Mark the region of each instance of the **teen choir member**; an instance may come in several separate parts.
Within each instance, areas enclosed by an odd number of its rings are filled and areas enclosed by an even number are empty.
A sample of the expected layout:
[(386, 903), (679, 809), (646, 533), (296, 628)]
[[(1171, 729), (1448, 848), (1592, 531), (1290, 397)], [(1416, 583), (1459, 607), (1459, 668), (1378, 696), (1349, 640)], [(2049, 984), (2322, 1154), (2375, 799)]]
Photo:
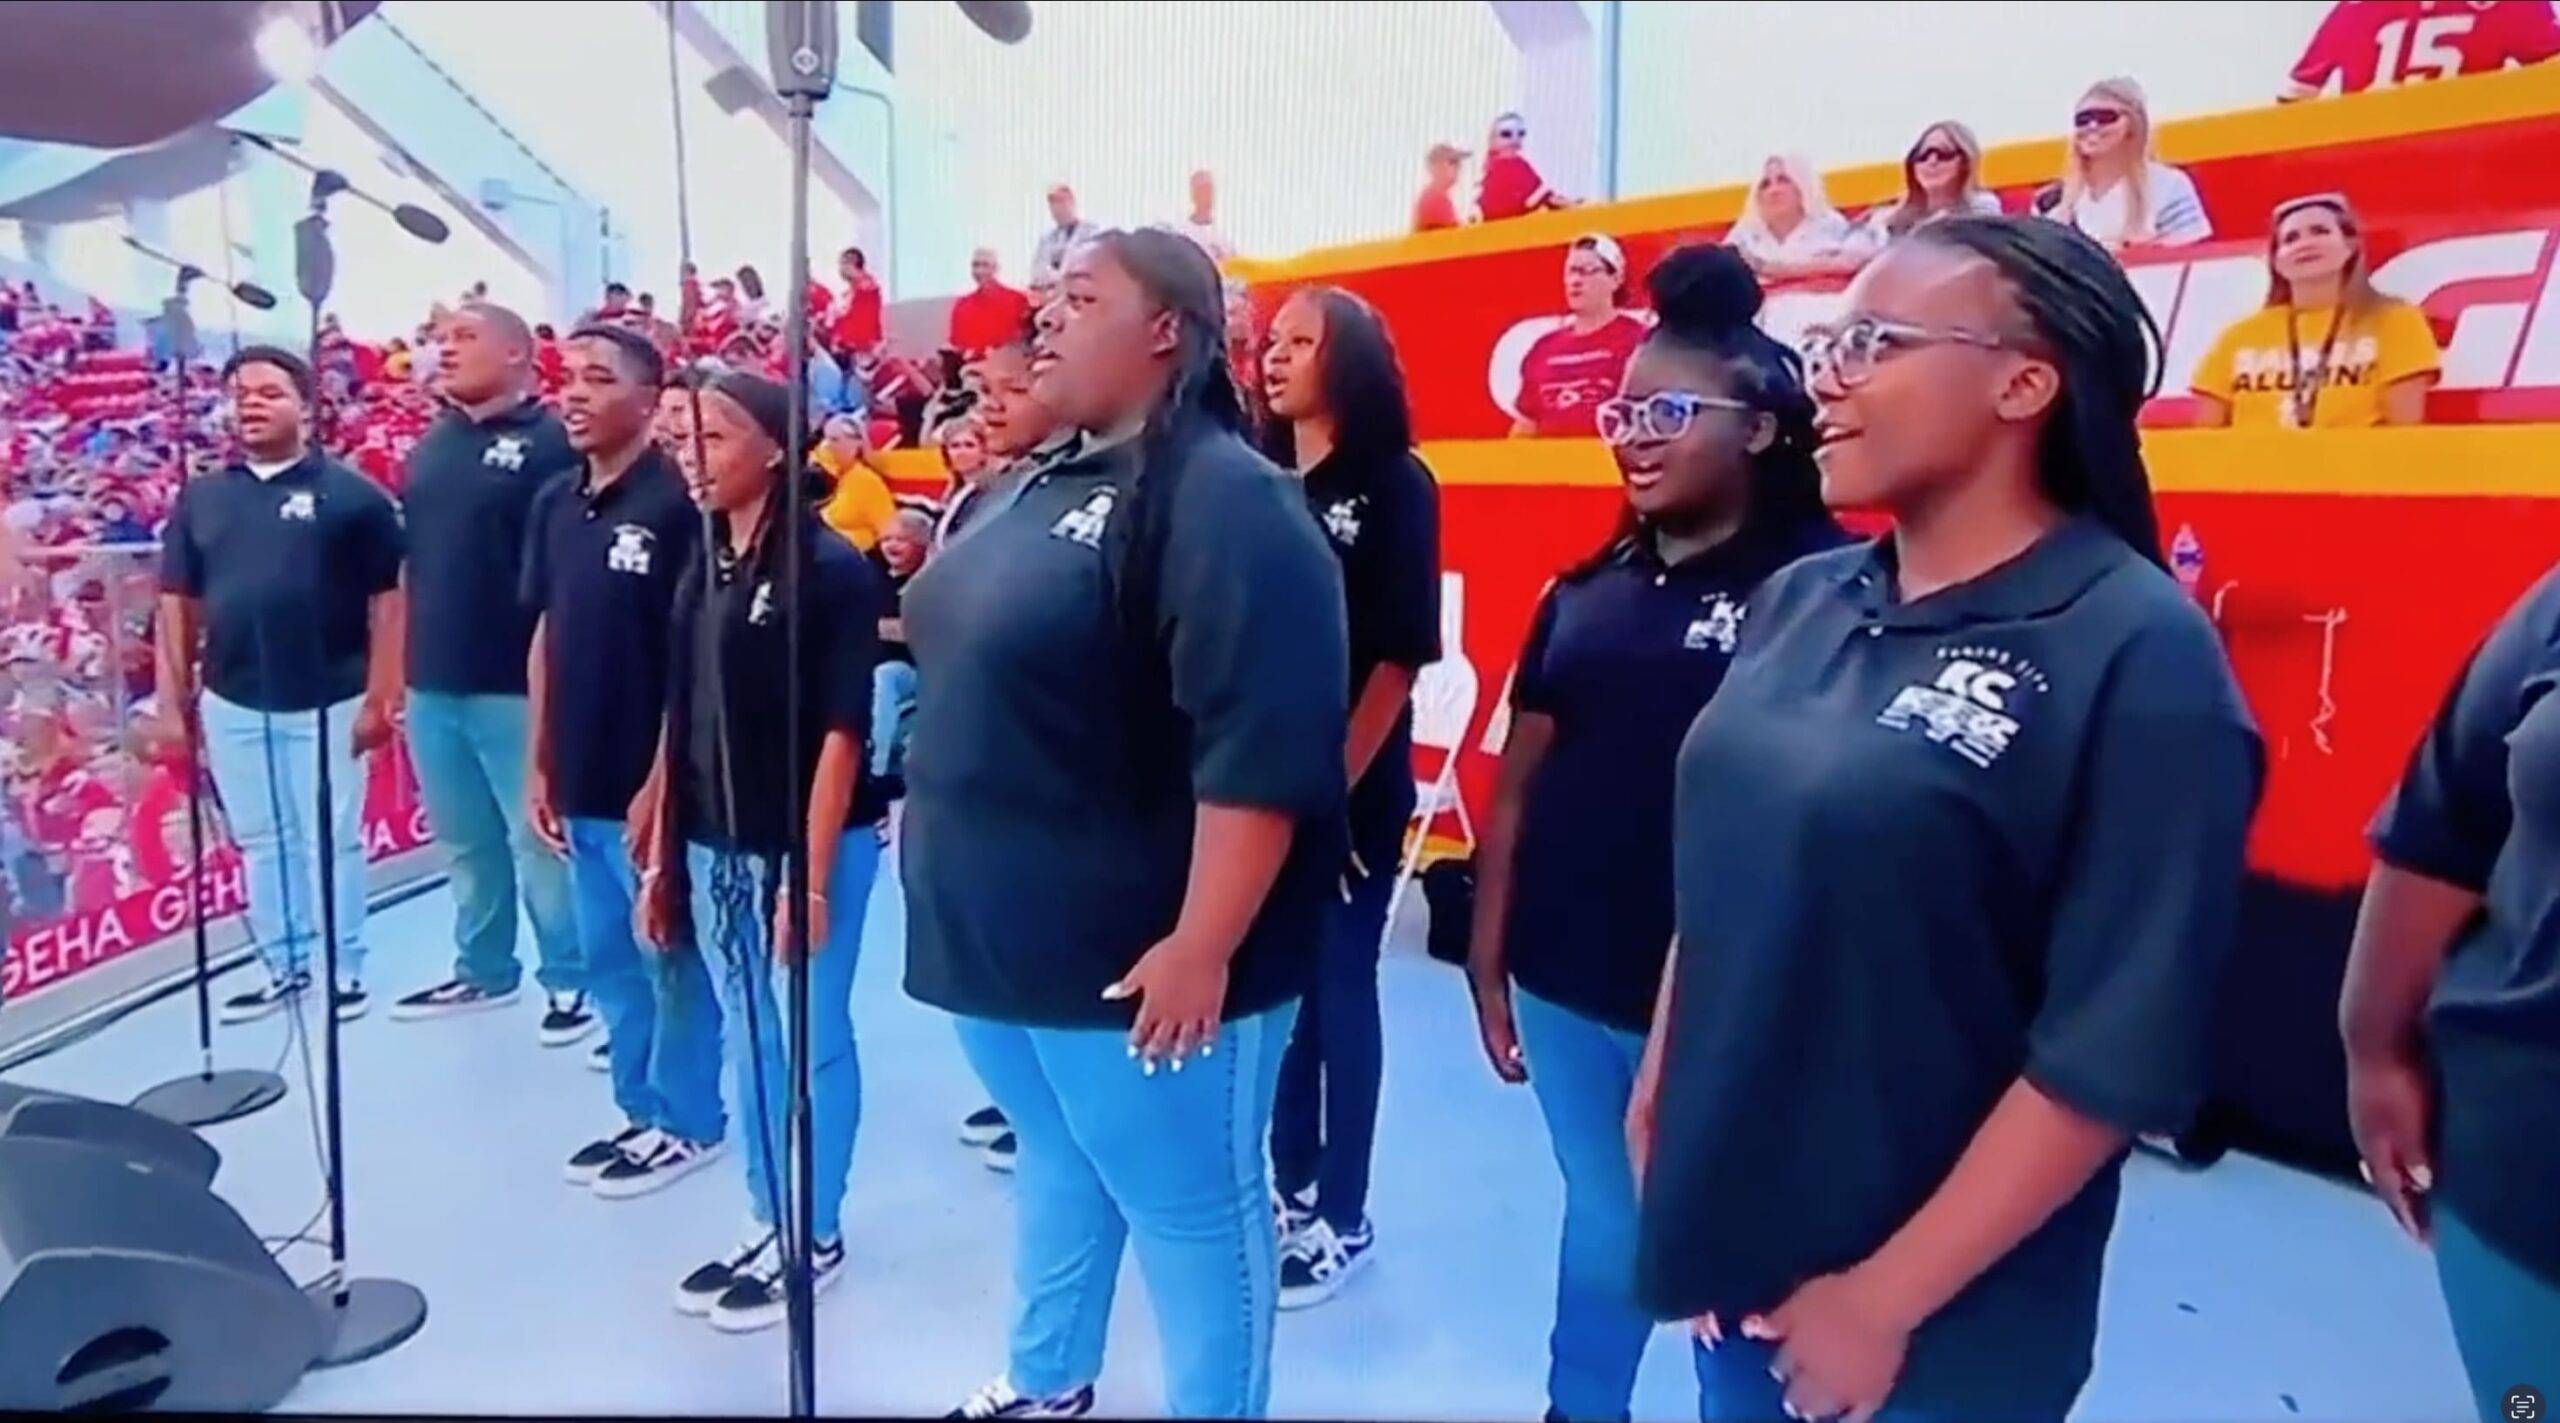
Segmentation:
[(2372, 285), (2362, 229), (2344, 196), (2325, 194), (2289, 200), (2272, 213), (2268, 253), (2270, 285), (2266, 306), (2228, 327), (2200, 362), (2192, 383), (2202, 409), (2197, 424), (2212, 427), (2350, 428), (2423, 423), (2427, 395), (2441, 374), (2442, 353), (2425, 313), (2413, 304), (2380, 294)]
[(539, 1033), (545, 1046), (574, 1045), (597, 1025), (587, 1000), (565, 864), (530, 830), (526, 794), (529, 713), (527, 657), (535, 617), (519, 602), (525, 534), (535, 493), (579, 464), (557, 417), (542, 407), (534, 386), (532, 336), (522, 319), (506, 308), (475, 301), (443, 322), (439, 385), (448, 406), (411, 454), (402, 495), (409, 550), (406, 584), (407, 733), (422, 801), (450, 863), (457, 955), (452, 978), (395, 1002), (394, 1019), (426, 1019), (499, 1007), (515, 1000), (523, 973), (517, 952), (520, 893), (538, 953), (537, 979), (550, 996)]
[(2483, 1420), (2510, 1419), (2509, 1390), (2560, 1372), (2560, 1144), (2550, 1127), (2560, 1116), (2560, 960), (2552, 955), (2553, 925), (2560, 920), (2560, 796), (2560, 704), (2546, 694), (2560, 682), (2560, 573), (2547, 574), (2501, 620), (2464, 670), (2372, 832), (2376, 861), (2358, 922), (2341, 1008), (2354, 1133), (2369, 1181), (2410, 1235), (2430, 1244), (2456, 1341)]
[(668, 630), (678, 581), (699, 544), (700, 521), (674, 457), (652, 440), (651, 422), (664, 374), (661, 356), (646, 338), (616, 325), (574, 331), (566, 346), (562, 415), (567, 438), (583, 459), (576, 474), (545, 486), (531, 512), (522, 595), (538, 617), (529, 664), (532, 711), (528, 815), (535, 833), (566, 862), (589, 995), (605, 1026), (607, 1068), (624, 1129), (576, 1150), (566, 1164), (567, 1179), (611, 1200), (658, 1190), (716, 1159), (724, 1138), (718, 1015), (702, 960), (689, 946), (644, 954), (633, 932), (636, 873), (627, 825), (656, 758), (669, 672)]
[[(363, 759), (390, 741), (399, 697), (398, 590), (404, 543), (399, 514), (378, 486), (329, 458), (310, 441), (315, 377), (301, 358), (272, 347), (249, 345), (226, 361), (220, 378), (243, 457), (182, 485), (162, 535), (155, 736), (163, 753), (182, 758), (199, 746), (245, 865), (248, 917), (268, 981), (224, 1002), (225, 1021), (243, 1022), (279, 1011), (310, 987), (321, 931), (318, 896), (325, 875), (334, 899), (338, 983), (332, 986), (333, 1010), (344, 1020), (364, 1012), (365, 854), (361, 814), (367, 778)], [(320, 856), (317, 777), (324, 754), (330, 764), (329, 856)]]
[(1674, 802), (1675, 947), (1628, 1119), (1641, 1196), (1637, 1290), (1651, 1313), (1693, 1322), (1705, 1418), (2061, 1420), (2088, 1378), (2122, 1159), (2135, 1135), (2179, 1129), (2200, 1097), (2210, 1003), (2233, 932), (2246, 835), (2262, 776), (2261, 747), (2212, 626), (2163, 568), (2135, 419), (2149, 391), (2150, 326), (2137, 295), (2101, 246), (2059, 223), (1970, 215), (1932, 224), (1889, 248), (1851, 285), (1840, 321), (1806, 339), (1826, 498), (1890, 514), (1893, 534), (1782, 569), (1755, 594), (1727, 680), (1683, 742)]
[[(665, 731), (639, 860), (642, 937), (667, 952), (686, 917), (716, 987), (719, 1025), (743, 1139), (752, 1224), (736, 1249), (690, 1273), (677, 1288), (677, 1308), (731, 1332), (761, 1328), (784, 1319), (782, 1240), (791, 1069), (784, 1052), (790, 943), (782, 857), (797, 848), (808, 856), (807, 943), (815, 1290), (827, 1289), (842, 1275), (841, 1211), (860, 1112), (860, 1080), (850, 1002), (867, 902), (880, 857), (878, 789), (864, 773), (884, 591), (868, 560), (823, 525), (804, 495), (805, 471), (784, 468), (791, 409), (782, 385), (735, 371), (704, 383), (692, 438), (682, 453), (695, 498), (711, 516), (710, 543), (691, 563), (675, 597)], [(788, 744), (790, 615), (774, 601), (782, 540), (800, 543), (799, 746)], [(807, 810), (804, 824), (787, 823), (795, 788)]]
[(1298, 493), (1235, 435), (1240, 411), (1224, 365), (1219, 274), (1187, 238), (1156, 230), (1104, 234), (1072, 253), (1038, 402), (1084, 434), (1074, 455), (1037, 473), (939, 555), (911, 587), (905, 615), (921, 678), (902, 857), (909, 921), (908, 991), (955, 1014), (967, 1057), (1022, 1140), (1016, 1195), (1015, 1300), (1006, 1374), (965, 1402), (961, 1417), (1075, 1416), (1092, 1408), (1124, 1241), (1134, 1240), (1163, 1344), (1167, 1410), (1176, 1416), (1254, 1418), (1267, 1408), (1277, 1260), (1263, 1153), (1279, 1059), (1340, 883), (1348, 658), (1339, 574)]
[(1437, 485), (1414, 451), (1403, 377), (1389, 333), (1373, 308), (1345, 291), (1324, 287), (1295, 293), (1274, 313), (1262, 377), (1271, 418), (1263, 442), (1273, 461), (1299, 474), (1307, 501), (1341, 566), (1347, 609), (1351, 703), (1347, 751), (1350, 851), (1312, 980), (1284, 1059), (1274, 1111), (1271, 1152), (1283, 1240), (1279, 1301), (1284, 1309), (1316, 1304), (1334, 1295), (1375, 1245), (1366, 1207), (1383, 1069), (1378, 962), (1404, 831), (1415, 805), (1410, 700), (1416, 674), (1440, 657), (1440, 553)]
[(1481, 849), (1470, 969), (1484, 1050), (1501, 1079), (1531, 1085), (1565, 1188), (1548, 1380), (1548, 1417), (1559, 1420), (1624, 1419), (1653, 1324), (1634, 1296), (1637, 1195), (1623, 1126), (1673, 931), (1673, 775), (1682, 738), (1725, 677), (1755, 589), (1784, 564), (1845, 541), (1821, 499), (1811, 404), (1794, 354), (1754, 324), (1763, 292), (1743, 260), (1728, 247), (1693, 245), (1664, 256), (1647, 278), (1658, 323), (1628, 368), (1624, 391), (1597, 411), (1626, 492), (1618, 534), (1593, 557), (1561, 576), (1538, 605), (1515, 675), (1513, 720)]

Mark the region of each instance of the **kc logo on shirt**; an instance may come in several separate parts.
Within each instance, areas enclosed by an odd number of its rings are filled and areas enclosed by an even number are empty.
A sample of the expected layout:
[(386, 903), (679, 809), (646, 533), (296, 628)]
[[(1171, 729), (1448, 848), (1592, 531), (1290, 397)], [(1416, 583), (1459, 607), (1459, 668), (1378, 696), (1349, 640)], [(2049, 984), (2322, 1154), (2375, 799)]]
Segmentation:
[(613, 542), (607, 550), (606, 560), (609, 571), (645, 577), (651, 572), (654, 540), (654, 533), (644, 526), (628, 523), (615, 526)]
[(1996, 648), (1969, 646), (1937, 649), (1940, 668), (1932, 683), (1905, 686), (1879, 715), (1878, 724), (1895, 731), (1917, 731), (1976, 766), (1987, 770), (2006, 752), (2021, 727), (2020, 714), (2030, 695), (2050, 691), (2049, 679), (2033, 663)]
[(1729, 656), (1735, 651), (1746, 610), (1744, 605), (1736, 602), (1726, 594), (1717, 593), (1704, 597), (1705, 608), (1688, 624), (1683, 641), (1684, 649), (1692, 651), (1714, 650)]
[(1089, 548), (1098, 548), (1116, 503), (1116, 491), (1109, 486), (1092, 491), (1081, 506), (1062, 515), (1051, 527), (1051, 536), (1068, 540)]
[(526, 458), (524, 438), (515, 436), (502, 436), (495, 438), (484, 452), (483, 460), (484, 466), (501, 468), (511, 471), (521, 470)]
[(279, 507), (279, 516), (286, 521), (311, 522), (316, 519), (316, 498), (312, 492), (306, 490), (291, 492)]
[(1346, 549), (1356, 544), (1361, 532), (1361, 506), (1364, 500), (1354, 497), (1337, 500), (1325, 510), (1321, 521), (1327, 536)]

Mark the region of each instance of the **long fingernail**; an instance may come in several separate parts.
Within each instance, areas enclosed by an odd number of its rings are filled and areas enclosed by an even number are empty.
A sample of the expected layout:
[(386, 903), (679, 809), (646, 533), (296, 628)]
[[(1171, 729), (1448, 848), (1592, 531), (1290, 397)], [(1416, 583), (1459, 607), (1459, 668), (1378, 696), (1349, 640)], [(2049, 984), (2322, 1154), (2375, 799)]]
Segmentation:
[(1213, 1054), (1214, 1050), (1214, 1042), (1207, 1042), (1202, 1045), (1199, 1051), (1199, 1055), (1204, 1058)]
[(1185, 1059), (1182, 1056), (1178, 1055), (1171, 1059), (1171, 1067), (1174, 1072), (1180, 1072), (1183, 1068)]
[(1136, 1044), (1133, 1043), (1128, 1045), (1126, 1051), (1129, 1058), (1133, 1060), (1139, 1057), (1141, 1051)]
[(1152, 1077), (1157, 1071), (1157, 1061), (1153, 1058), (1146, 1058), (1143, 1064), (1142, 1072), (1144, 1076)]
[(2410, 1180), (2417, 1191), (2423, 1193), (2432, 1191), (2432, 1172), (2428, 1166), (2421, 1164), (2410, 1171)]

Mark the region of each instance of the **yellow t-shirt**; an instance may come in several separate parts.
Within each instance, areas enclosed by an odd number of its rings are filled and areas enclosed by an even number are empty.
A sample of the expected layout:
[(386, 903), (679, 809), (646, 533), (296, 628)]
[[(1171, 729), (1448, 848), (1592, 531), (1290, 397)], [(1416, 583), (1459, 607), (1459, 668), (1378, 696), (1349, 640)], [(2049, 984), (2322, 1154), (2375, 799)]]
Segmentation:
[(824, 521), (865, 553), (876, 547), (881, 534), (898, 513), (894, 496), (879, 474), (858, 460), (838, 460), (822, 447), (814, 460), (835, 478), (834, 490), (821, 511)]
[[(2381, 391), (2400, 380), (2441, 370), (2441, 350), (2424, 314), (2412, 304), (2394, 300), (2349, 317), (2330, 348), (2325, 372), (2321, 368), (2321, 350), (2330, 333), (2331, 308), (2301, 309), (2295, 320), (2302, 374), (2321, 383), (2309, 424), (2316, 428), (2368, 428), (2382, 423)], [(2297, 383), (2295, 348), (2288, 342), (2287, 307), (2269, 307), (2251, 314), (2226, 329), (2197, 368), (2192, 389), (2230, 405), (2232, 427), (2286, 427), (2296, 423), (2293, 393)]]

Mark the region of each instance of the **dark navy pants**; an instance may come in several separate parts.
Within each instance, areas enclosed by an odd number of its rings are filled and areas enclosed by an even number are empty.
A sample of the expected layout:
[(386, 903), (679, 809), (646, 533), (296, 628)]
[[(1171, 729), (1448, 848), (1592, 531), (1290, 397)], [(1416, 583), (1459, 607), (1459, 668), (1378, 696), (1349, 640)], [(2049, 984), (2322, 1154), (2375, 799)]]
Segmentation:
[(1393, 882), (1392, 860), (1372, 860), (1380, 868), (1350, 878), (1348, 901), (1336, 904), (1313, 983), (1304, 1000), (1280, 1072), (1270, 1140), (1276, 1186), (1293, 1195), (1315, 1185), (1318, 1214), (1339, 1233), (1355, 1231), (1365, 1219), (1382, 1075), (1382, 1036), (1378, 981), (1380, 949)]

